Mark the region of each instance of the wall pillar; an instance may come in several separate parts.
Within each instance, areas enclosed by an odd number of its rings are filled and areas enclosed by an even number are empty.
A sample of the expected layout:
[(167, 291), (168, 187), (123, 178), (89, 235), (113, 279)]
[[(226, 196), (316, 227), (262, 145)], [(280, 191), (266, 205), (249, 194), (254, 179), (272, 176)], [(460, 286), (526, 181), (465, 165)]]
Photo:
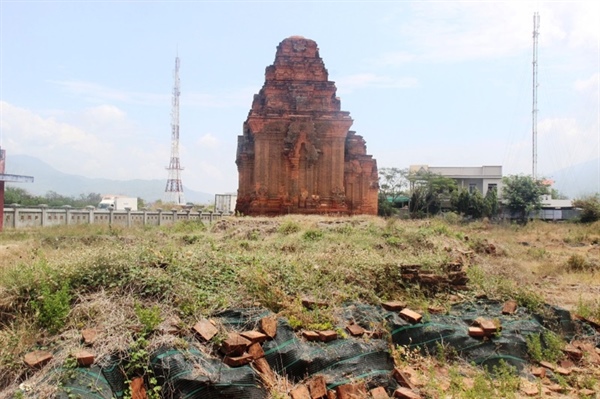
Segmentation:
[(107, 209), (109, 210), (109, 226), (112, 226), (113, 222), (113, 209), (109, 209), (111, 208)]
[(15, 228), (15, 230), (18, 226), (19, 210), (17, 206), (16, 206), (12, 209), (14, 209), (14, 215), (13, 224), (13, 228)]
[(127, 226), (128, 228), (131, 227), (131, 208), (126, 208), (127, 216)]

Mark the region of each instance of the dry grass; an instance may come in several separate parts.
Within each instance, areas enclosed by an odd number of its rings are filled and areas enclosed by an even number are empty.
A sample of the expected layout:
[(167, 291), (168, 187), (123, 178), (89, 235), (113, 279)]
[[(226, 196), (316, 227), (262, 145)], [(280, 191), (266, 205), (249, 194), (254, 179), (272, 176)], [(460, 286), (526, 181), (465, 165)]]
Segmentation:
[[(100, 363), (111, 354), (130, 348), (144, 324), (135, 310), (136, 304), (158, 309), (163, 322), (150, 336), (151, 348), (163, 344), (184, 345), (177, 336), (166, 332), (175, 325), (185, 330), (199, 318), (229, 307), (263, 306), (304, 326), (323, 327), (330, 325), (334, 317), (336, 306), (349, 300), (374, 304), (393, 299), (406, 301), (417, 310), (433, 305), (446, 305), (457, 297), (443, 292), (432, 297), (399, 283), (398, 265), (417, 264), (435, 271), (444, 263), (459, 261), (466, 266), (472, 279), (469, 292), (461, 294), (464, 298), (483, 293), (498, 299), (517, 298), (522, 304), (532, 306), (545, 301), (590, 316), (600, 317), (600, 223), (591, 225), (531, 223), (526, 226), (497, 225), (484, 221), (464, 225), (437, 219), (410, 221), (389, 220), (373, 217), (336, 218), (321, 216), (286, 216), (277, 218), (227, 218), (216, 223), (208, 229), (195, 223), (183, 223), (170, 227), (125, 230), (94, 226), (79, 226), (3, 232), (0, 239), (0, 388), (5, 396), (23, 381), (36, 386), (40, 394), (53, 388), (39, 382), (52, 370), (58, 370), (71, 353), (81, 347), (80, 329), (94, 327), (100, 332), (94, 350)], [(39, 292), (45, 284), (55, 291), (65, 282), (70, 287), (70, 309), (56, 335), (41, 325), (31, 303), (44, 301)], [(36, 348), (52, 348), (55, 359), (37, 373), (24, 368), (21, 359), (25, 353)], [(329, 312), (305, 312), (298, 301), (306, 295), (331, 304)], [(422, 366), (411, 363), (426, 381), (442, 364), (428, 364), (434, 359), (420, 359)], [(271, 391), (272, 398), (280, 398), (291, 387), (287, 381), (277, 380)], [(574, 271), (573, 264), (584, 266)]]

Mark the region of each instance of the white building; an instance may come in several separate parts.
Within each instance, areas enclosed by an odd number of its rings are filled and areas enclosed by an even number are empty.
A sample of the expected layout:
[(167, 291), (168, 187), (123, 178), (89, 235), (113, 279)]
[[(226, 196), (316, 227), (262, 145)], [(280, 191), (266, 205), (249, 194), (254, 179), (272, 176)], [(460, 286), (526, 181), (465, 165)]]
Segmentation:
[(215, 204), (214, 208), (215, 212), (220, 212), (228, 214), (235, 212), (236, 203), (237, 199), (237, 194), (231, 193), (225, 194), (215, 194)]
[(409, 168), (409, 174), (428, 173), (435, 174), (456, 180), (459, 189), (467, 189), (471, 192), (478, 190), (484, 197), (489, 189), (496, 189), (499, 197), (501, 197), (502, 187), (502, 166), (461, 167), (436, 167), (425, 165), (411, 165)]

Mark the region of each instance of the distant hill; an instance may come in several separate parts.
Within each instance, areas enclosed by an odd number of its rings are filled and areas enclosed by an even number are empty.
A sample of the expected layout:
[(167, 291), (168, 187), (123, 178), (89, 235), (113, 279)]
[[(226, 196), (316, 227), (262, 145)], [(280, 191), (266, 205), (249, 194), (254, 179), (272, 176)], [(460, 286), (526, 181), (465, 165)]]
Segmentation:
[(561, 169), (553, 172), (547, 177), (555, 181), (554, 188), (571, 199), (574, 199), (583, 196), (600, 192), (600, 158), (574, 165), (568, 168)]
[[(61, 172), (37, 158), (25, 155), (7, 155), (7, 167), (6, 173), (34, 176), (34, 183), (19, 184), (14, 186), (20, 187), (35, 195), (44, 195), (49, 191), (53, 191), (61, 195), (77, 197), (81, 194), (95, 193), (104, 194), (118, 194), (141, 198), (147, 202), (152, 202), (163, 198), (166, 180), (144, 180), (140, 179), (130, 180), (113, 180), (101, 178), (90, 178)], [(210, 204), (214, 202), (214, 194), (194, 191), (184, 187), (186, 201), (199, 204)]]

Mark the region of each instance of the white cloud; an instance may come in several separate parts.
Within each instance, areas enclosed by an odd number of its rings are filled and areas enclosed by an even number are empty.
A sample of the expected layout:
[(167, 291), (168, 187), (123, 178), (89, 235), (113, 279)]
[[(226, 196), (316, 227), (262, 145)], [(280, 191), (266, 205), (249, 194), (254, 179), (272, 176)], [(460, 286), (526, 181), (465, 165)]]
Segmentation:
[(382, 88), (386, 89), (393, 88), (402, 88), (400, 89), (417, 87), (418, 83), (417, 79), (410, 77), (397, 78), (379, 75), (372, 73), (361, 73), (338, 78), (336, 83), (339, 93), (347, 93), (358, 89), (371, 88)]
[(586, 92), (590, 91), (596, 93), (597, 93), (600, 86), (600, 73), (595, 73), (589, 78), (585, 80), (577, 80), (574, 84), (574, 88), (578, 91), (582, 92)]
[(209, 148), (213, 149), (218, 147), (219, 145), (219, 140), (213, 135), (209, 133), (207, 133), (199, 138), (196, 142), (197, 145), (204, 148)]

